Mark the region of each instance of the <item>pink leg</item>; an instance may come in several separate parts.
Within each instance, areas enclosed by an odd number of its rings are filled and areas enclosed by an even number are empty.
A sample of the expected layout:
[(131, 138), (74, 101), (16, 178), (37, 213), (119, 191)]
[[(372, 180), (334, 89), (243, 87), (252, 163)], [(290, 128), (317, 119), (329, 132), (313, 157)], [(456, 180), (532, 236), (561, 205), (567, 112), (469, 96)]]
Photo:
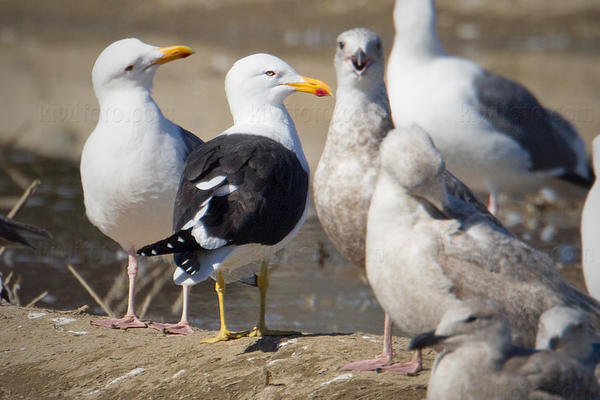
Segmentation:
[(140, 328), (144, 328), (148, 326), (145, 323), (139, 320), (134, 311), (135, 280), (138, 270), (137, 260), (131, 251), (128, 258), (129, 263), (127, 269), (129, 277), (129, 282), (128, 305), (126, 315), (120, 319), (107, 319), (91, 321), (91, 325), (94, 325), (108, 328), (117, 329)]
[(497, 196), (496, 192), (497, 191), (494, 190), (490, 191), (488, 205), (488, 210), (492, 215), (496, 216), (498, 211)]
[(355, 370), (368, 371), (377, 370), (391, 363), (393, 355), (392, 344), (392, 321), (386, 312), (384, 323), (384, 338), (383, 353), (374, 359), (363, 360), (354, 362), (341, 367), (341, 370)]
[(417, 349), (413, 355), (412, 359), (406, 363), (398, 363), (381, 367), (379, 370), (385, 371), (389, 371), (398, 372), (407, 375), (414, 375), (422, 370), (422, 353), (421, 349)]
[(160, 331), (164, 334), (174, 334), (185, 335), (192, 334), (193, 331), (189, 324), (187, 316), (188, 312), (188, 305), (190, 286), (188, 285), (182, 285), (183, 302), (181, 319), (178, 323), (174, 324), (164, 323), (158, 323), (152, 322), (149, 326)]

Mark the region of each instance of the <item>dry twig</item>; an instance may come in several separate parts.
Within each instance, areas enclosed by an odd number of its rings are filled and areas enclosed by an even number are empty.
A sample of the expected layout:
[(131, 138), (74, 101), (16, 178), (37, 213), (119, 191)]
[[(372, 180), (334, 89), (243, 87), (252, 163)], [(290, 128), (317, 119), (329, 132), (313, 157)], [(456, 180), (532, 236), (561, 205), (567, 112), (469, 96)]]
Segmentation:
[(42, 299), (47, 295), (48, 295), (48, 291), (45, 291), (39, 295), (29, 302), (25, 307), (27, 308), (31, 307), (36, 303)]
[(10, 218), (14, 218), (18, 212), (19, 212), (29, 199), (35, 192), (37, 188), (41, 183), (41, 181), (36, 179), (36, 180), (32, 181), (28, 188), (24, 192), (21, 196), (19, 200), (13, 207), (7, 216)]
[(66, 266), (69, 270), (75, 277), (79, 282), (87, 291), (90, 295), (104, 311), (110, 318), (115, 318), (115, 316), (111, 309), (103, 302), (95, 292), (70, 264)]
[(27, 189), (31, 181), (31, 179), (17, 169), (13, 164), (6, 160), (0, 160), (0, 166), (13, 181), (23, 190)]
[[(154, 281), (154, 283), (152, 287), (145, 298), (140, 312), (140, 319), (142, 319), (145, 315), (155, 295), (158, 294), (168, 280), (167, 274), (163, 270), (163, 275), (158, 277)], [(169, 275), (170, 275), (170, 271), (166, 271)]]
[[(13, 207), (10, 211), (7, 216), (9, 218), (14, 218), (15, 216), (22, 208), (27, 202), (32, 195), (34, 194), (37, 187), (41, 184), (41, 180), (34, 180), (25, 191), (22, 195), (17, 203)], [(0, 247), (0, 257), (4, 252), (6, 247)]]

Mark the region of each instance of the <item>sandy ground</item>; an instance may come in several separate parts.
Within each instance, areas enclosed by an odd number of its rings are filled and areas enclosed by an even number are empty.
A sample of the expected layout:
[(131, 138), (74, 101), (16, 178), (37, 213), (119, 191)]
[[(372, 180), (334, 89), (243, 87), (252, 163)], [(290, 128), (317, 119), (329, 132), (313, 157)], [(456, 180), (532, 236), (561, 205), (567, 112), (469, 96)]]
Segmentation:
[[(164, 336), (153, 329), (113, 330), (89, 326), (91, 315), (74, 312), (57, 312), (36, 308), (22, 308), (4, 305), (0, 310), (0, 399), (82, 398), (97, 399), (132, 398), (159, 399), (368, 399), (424, 399), (429, 372), (435, 355), (432, 351), (425, 354), (425, 370), (413, 378), (391, 373), (338, 371), (338, 367), (347, 362), (376, 355), (381, 349), (381, 337), (362, 333), (321, 335), (313, 334), (286, 338), (242, 339), (210, 345), (199, 342), (215, 332), (196, 330), (195, 334), (185, 337)], [(409, 339), (394, 338), (397, 360), (408, 360), (411, 353), (404, 351)]]

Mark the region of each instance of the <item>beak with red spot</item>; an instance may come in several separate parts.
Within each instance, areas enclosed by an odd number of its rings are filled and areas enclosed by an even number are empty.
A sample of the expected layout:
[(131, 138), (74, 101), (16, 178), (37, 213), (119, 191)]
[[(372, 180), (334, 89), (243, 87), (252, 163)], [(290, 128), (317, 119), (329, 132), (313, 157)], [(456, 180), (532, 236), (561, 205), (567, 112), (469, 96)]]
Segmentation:
[(155, 65), (159, 65), (167, 63), (178, 59), (185, 58), (193, 54), (194, 52), (190, 47), (180, 45), (172, 46), (158, 48), (157, 50), (164, 54), (158, 58), (151, 63), (150, 66)]
[(315, 95), (319, 97), (327, 96), (331, 96), (332, 92), (329, 86), (324, 82), (320, 80), (302, 76), (300, 77), (304, 80), (300, 82), (286, 83), (286, 85), (293, 87), (296, 91), (310, 93)]

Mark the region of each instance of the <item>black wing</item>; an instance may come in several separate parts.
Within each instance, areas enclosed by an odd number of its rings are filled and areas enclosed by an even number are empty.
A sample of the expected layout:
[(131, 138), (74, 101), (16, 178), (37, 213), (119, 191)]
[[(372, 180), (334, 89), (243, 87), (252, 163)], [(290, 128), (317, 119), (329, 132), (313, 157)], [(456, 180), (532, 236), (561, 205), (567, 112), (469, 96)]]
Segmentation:
[(14, 220), (1, 215), (0, 216), (0, 245), (15, 244), (21, 244), (29, 247), (33, 247), (27, 239), (29, 238), (46, 239), (52, 238), (51, 237), (50, 233), (43, 229)]
[[(561, 168), (565, 168), (565, 179), (569, 180), (569, 176), (576, 175), (575, 170), (581, 156), (573, 144), (581, 140), (573, 126), (556, 112), (545, 109), (531, 93), (522, 85), (484, 70), (475, 80), (475, 85), (480, 111), (491, 124), (500, 132), (512, 138), (529, 153), (532, 171), (540, 171)], [(591, 177), (578, 177), (588, 181)]]
[(168, 238), (140, 249), (137, 254), (152, 255), (210, 250), (225, 246), (255, 243), (266, 245), (275, 245), (286, 237), (295, 227), (304, 213), (308, 191), (308, 174), (294, 153), (277, 142), (265, 137), (246, 134), (232, 134), (219, 136), (196, 149), (187, 159), (177, 196), (174, 214), (174, 234)]
[(191, 152), (204, 143), (202, 140), (192, 133), (183, 128), (179, 126), (180, 134), (184, 144), (185, 144), (185, 157), (187, 158)]

